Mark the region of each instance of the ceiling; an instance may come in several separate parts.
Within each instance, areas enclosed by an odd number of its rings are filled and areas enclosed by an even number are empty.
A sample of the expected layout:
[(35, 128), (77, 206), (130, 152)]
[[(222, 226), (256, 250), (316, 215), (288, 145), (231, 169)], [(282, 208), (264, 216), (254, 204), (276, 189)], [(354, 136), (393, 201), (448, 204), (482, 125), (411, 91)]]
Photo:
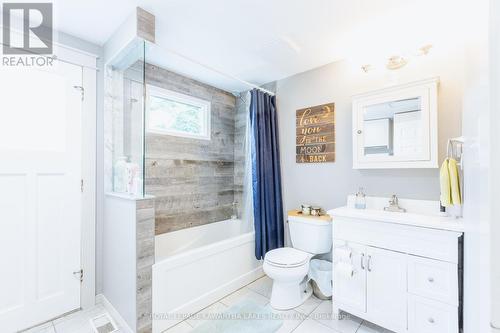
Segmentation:
[[(149, 61), (229, 91), (240, 91), (249, 88), (239, 82), (197, 65), (183, 58), (179, 54), (228, 74), (259, 85), (346, 58), (360, 59), (369, 55), (373, 57), (382, 50), (387, 54), (415, 48), (432, 41), (436, 34), (452, 31), (454, 26), (452, 14), (456, 12), (457, 1), (450, 0), (230, 0), (54, 0), (55, 20), (56, 29), (102, 46), (122, 22), (139, 6), (155, 14), (157, 45), (147, 55)], [(450, 12), (450, 5), (455, 9)], [(174, 50), (176, 54), (166, 50)]]

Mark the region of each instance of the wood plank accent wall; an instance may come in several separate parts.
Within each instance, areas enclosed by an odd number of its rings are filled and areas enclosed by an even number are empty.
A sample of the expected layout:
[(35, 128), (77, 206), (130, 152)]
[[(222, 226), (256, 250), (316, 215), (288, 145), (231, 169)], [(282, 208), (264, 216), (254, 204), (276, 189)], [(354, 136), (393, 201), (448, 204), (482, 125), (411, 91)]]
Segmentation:
[(235, 120), (236, 98), (232, 94), (153, 65), (146, 65), (146, 83), (152, 85), (206, 100), (211, 101), (211, 140), (204, 140), (146, 133), (146, 159), (145, 166), (146, 176), (145, 185), (147, 194), (155, 195), (156, 224), (156, 235), (164, 233), (223, 220), (229, 219), (233, 213), (235, 182), (234, 166), (235, 156)]
[(154, 243), (155, 229), (154, 231), (155, 220), (154, 199), (144, 199), (136, 201), (136, 261), (136, 303), (137, 333), (148, 333), (152, 332), (152, 267), (154, 263)]

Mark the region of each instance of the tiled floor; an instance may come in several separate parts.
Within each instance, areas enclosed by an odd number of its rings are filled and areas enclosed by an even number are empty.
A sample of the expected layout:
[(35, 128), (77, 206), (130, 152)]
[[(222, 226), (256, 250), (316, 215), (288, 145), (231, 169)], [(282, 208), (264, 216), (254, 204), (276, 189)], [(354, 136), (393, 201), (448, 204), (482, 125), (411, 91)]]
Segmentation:
[(330, 301), (323, 301), (313, 296), (308, 299), (304, 304), (292, 310), (284, 311), (273, 310), (268, 303), (271, 295), (272, 281), (267, 277), (263, 277), (222, 299), (206, 308), (184, 321), (164, 332), (165, 333), (187, 333), (207, 320), (216, 320), (218, 314), (222, 313), (230, 307), (244, 300), (251, 300), (260, 305), (269, 307), (275, 313), (282, 314), (283, 324), (277, 332), (282, 333), (386, 333), (391, 333), (391, 332), (353, 316), (346, 315), (341, 321), (336, 318), (332, 318), (331, 311), (332, 306)]
[(91, 309), (84, 311), (78, 311), (42, 325), (23, 332), (24, 333), (95, 333), (90, 323), (90, 320), (102, 314), (106, 313), (106, 311), (102, 305), (97, 305)]
[[(278, 311), (271, 308), (269, 302), (273, 282), (267, 277), (263, 277), (229, 295), (166, 331), (163, 333), (188, 333), (207, 320), (216, 320), (218, 314), (222, 313), (234, 305), (244, 300), (251, 300), (259, 305), (269, 307), (274, 313), (280, 314), (284, 324), (276, 333), (392, 333), (391, 332), (353, 316), (345, 315), (344, 319), (331, 318), (331, 301), (322, 301), (313, 296), (300, 306), (292, 310), (284, 311)], [(98, 305), (94, 308), (86, 311), (79, 311), (64, 317), (22, 333), (93, 333), (90, 323), (90, 319), (106, 312), (102, 305)]]

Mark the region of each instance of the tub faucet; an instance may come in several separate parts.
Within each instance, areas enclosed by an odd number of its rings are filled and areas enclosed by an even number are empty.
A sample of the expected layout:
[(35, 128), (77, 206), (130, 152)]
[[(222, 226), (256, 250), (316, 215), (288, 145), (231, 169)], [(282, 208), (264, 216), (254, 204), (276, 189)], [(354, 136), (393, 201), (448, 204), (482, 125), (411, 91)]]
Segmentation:
[(238, 218), (238, 209), (237, 204), (238, 204), (237, 202), (233, 202), (232, 205), (232, 212), (231, 219), (234, 220)]
[(398, 201), (396, 194), (393, 194), (390, 200), (389, 201), (389, 205), (390, 206), (384, 207), (384, 211), (395, 212), (406, 212), (406, 209), (400, 207)]

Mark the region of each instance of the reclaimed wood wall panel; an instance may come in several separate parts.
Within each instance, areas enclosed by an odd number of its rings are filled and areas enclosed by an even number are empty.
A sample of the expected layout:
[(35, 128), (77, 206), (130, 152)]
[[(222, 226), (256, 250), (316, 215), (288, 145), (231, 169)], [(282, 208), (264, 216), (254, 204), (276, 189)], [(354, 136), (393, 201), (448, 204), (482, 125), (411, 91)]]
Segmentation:
[(146, 146), (145, 178), (146, 193), (155, 195), (155, 234), (159, 234), (228, 219), (233, 215), (233, 203), (235, 199), (235, 120), (236, 98), (230, 93), (152, 65), (146, 65), (146, 83), (169, 90), (210, 101), (211, 105), (211, 140), (203, 140), (150, 133), (146, 133)]

